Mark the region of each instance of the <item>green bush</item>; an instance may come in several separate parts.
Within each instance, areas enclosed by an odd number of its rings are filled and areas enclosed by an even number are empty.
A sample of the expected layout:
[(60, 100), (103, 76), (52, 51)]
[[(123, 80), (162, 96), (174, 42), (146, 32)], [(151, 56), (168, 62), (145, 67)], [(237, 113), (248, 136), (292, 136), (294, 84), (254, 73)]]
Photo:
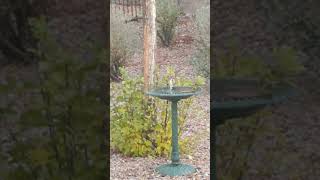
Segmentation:
[(157, 34), (160, 39), (161, 42), (164, 46), (169, 47), (173, 41), (178, 20), (178, 17), (180, 13), (180, 10), (178, 6), (175, 1), (171, 0), (157, 0), (156, 3), (156, 10), (157, 16), (156, 14), (156, 19), (158, 26)]
[(110, 54), (110, 72), (111, 80), (116, 81), (121, 80), (120, 68), (124, 66), (127, 60), (134, 52), (138, 51), (139, 47), (143, 47), (141, 45), (142, 41), (139, 35), (139, 30), (137, 26), (133, 23), (125, 23), (126, 17), (117, 11), (112, 13), (111, 12), (110, 23), (110, 49), (111, 47)]
[(196, 51), (191, 60), (191, 63), (197, 72), (201, 75), (207, 78), (211, 77), (210, 76), (210, 7), (208, 6), (206, 7), (200, 8), (196, 13), (195, 18), (194, 20), (197, 28), (196, 39), (196, 43), (197, 47)]
[[(110, 124), (111, 136), (111, 148), (120, 152), (126, 155), (135, 156), (168, 156), (171, 152), (171, 124), (170, 119), (171, 115), (170, 104), (168, 101), (161, 100), (156, 98), (147, 99), (143, 91), (143, 78), (130, 78), (123, 70), (123, 80), (121, 85), (117, 84), (113, 84), (112, 88), (113, 90), (117, 89), (117, 93), (112, 101), (114, 103), (111, 108), (111, 120)], [(181, 137), (184, 127), (188, 111), (192, 102), (192, 98), (179, 102), (179, 137)], [(197, 86), (201, 84), (200, 80), (196, 83), (176, 77), (177, 85), (192, 85)], [(159, 81), (157, 82), (157, 86), (164, 85), (168, 82), (168, 77), (174, 75), (173, 71), (168, 69), (168, 74)], [(188, 149), (186, 145), (190, 143), (190, 138), (185, 138), (180, 142), (181, 151), (184, 152)]]

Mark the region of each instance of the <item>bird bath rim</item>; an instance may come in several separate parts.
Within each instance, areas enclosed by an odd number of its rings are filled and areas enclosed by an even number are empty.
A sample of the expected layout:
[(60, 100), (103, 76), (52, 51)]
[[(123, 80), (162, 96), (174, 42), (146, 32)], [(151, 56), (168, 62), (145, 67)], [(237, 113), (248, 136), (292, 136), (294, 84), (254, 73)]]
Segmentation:
[[(268, 94), (260, 94), (257, 96), (250, 97), (246, 97), (235, 99), (225, 101), (217, 100), (212, 100), (213, 105), (212, 108), (227, 108), (231, 106), (233, 107), (237, 107), (261, 105), (266, 105), (275, 104), (287, 99), (292, 96), (297, 95), (297, 92), (295, 91), (293, 86), (288, 83), (281, 83), (277, 85), (275, 86), (277, 87), (272, 88)], [(236, 85), (241, 83), (250, 84), (257, 84), (257, 81), (252, 79), (213, 79), (213, 81), (226, 81), (224, 82), (230, 84), (234, 84)]]
[(191, 96), (200, 94), (201, 90), (201, 88), (199, 87), (183, 86), (173, 86), (171, 91), (169, 87), (162, 86), (164, 87), (158, 87), (154, 88), (147, 92), (145, 94), (163, 99), (172, 101), (176, 100), (176, 101), (187, 98), (191, 97)]
[[(221, 124), (226, 121), (224, 120), (231, 119), (241, 117), (245, 117), (250, 115), (266, 106), (277, 104), (287, 100), (289, 98), (297, 95), (298, 94), (292, 85), (288, 83), (280, 83), (273, 88), (272, 88), (268, 94), (261, 94), (257, 93), (257, 95), (249, 97), (241, 97), (237, 99), (230, 99), (224, 100), (219, 97), (218, 96), (218, 100), (213, 98), (210, 104), (212, 113), (215, 114), (214, 117), (217, 126)], [(258, 80), (246, 79), (213, 79), (213, 83), (215, 80), (218, 85), (218, 81), (220, 86), (224, 85), (225, 87), (230, 86), (239, 87), (243, 85), (246, 86), (246, 85), (255, 84), (256, 88), (257, 86)], [(210, 89), (213, 91), (213, 97), (215, 94), (214, 89)], [(223, 92), (227, 91), (227, 88), (223, 89)]]

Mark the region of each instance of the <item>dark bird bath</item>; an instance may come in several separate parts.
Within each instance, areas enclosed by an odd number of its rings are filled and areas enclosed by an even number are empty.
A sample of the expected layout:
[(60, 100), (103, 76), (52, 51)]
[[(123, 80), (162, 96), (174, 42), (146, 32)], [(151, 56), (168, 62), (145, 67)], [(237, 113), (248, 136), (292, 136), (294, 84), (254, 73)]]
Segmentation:
[[(266, 91), (261, 91), (258, 81), (254, 80), (238, 79), (214, 79), (210, 81), (213, 83), (213, 89), (211, 89), (211, 101), (210, 106), (213, 119), (214, 126), (216, 127), (223, 124), (228, 120), (241, 120), (241, 118), (249, 116), (269, 105), (277, 104), (286, 100), (290, 97), (296, 95), (296, 92), (292, 86), (288, 84), (284, 83), (280, 83), (272, 88)], [(216, 170), (215, 167), (215, 163), (213, 163), (212, 169)], [(213, 172), (212, 176), (216, 178), (216, 173)], [(215, 152), (215, 147), (213, 147), (213, 152)]]
[(290, 97), (296, 94), (294, 88), (290, 85), (286, 83), (280, 83), (267, 91), (268, 92), (263, 92), (260, 90), (258, 82), (254, 80), (232, 79), (213, 79), (212, 81), (213, 85), (211, 101), (211, 112), (213, 115), (214, 122), (216, 126), (223, 124), (226, 120), (249, 116), (250, 115), (263, 108), (266, 106), (276, 104), (282, 102), (286, 100)]
[(172, 150), (171, 157), (172, 163), (162, 165), (156, 168), (156, 171), (162, 175), (177, 176), (187, 175), (196, 172), (196, 170), (193, 166), (185, 164), (181, 164), (179, 156), (178, 133), (178, 120), (177, 105), (180, 100), (188, 98), (199, 93), (201, 89), (195, 89), (191, 87), (171, 87), (173, 88), (165, 87), (160, 87), (152, 90), (146, 93), (148, 95), (160, 98), (160, 99), (167, 100), (171, 101), (172, 117)]

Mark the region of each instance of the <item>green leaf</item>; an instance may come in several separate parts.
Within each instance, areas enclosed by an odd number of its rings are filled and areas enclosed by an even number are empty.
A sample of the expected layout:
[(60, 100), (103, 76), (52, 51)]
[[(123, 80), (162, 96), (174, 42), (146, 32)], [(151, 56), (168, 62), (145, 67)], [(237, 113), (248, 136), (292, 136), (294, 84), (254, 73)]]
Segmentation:
[(42, 110), (43, 109), (31, 109), (24, 112), (22, 113), (20, 119), (22, 120), (19, 123), (24, 126), (31, 127), (40, 127), (47, 126), (47, 121), (43, 115)]
[(8, 85), (0, 84), (0, 94), (6, 94), (10, 91), (10, 87)]
[(34, 164), (38, 166), (42, 166), (46, 165), (49, 161), (49, 157), (51, 156), (50, 152), (47, 149), (39, 147), (34, 149), (33, 149), (28, 153), (30, 153), (30, 157)]
[(32, 172), (20, 166), (19, 167), (10, 171), (7, 175), (6, 179), (9, 180), (28, 180), (33, 179)]

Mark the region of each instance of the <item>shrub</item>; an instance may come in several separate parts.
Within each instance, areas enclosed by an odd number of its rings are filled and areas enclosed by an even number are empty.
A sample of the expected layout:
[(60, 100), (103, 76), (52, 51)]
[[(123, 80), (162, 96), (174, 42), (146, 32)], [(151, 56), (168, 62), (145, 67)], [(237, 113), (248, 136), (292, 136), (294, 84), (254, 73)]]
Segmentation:
[(125, 23), (126, 17), (117, 11), (112, 13), (111, 12), (110, 23), (110, 48), (111, 46), (110, 55), (110, 70), (111, 80), (116, 81), (121, 80), (120, 68), (124, 66), (127, 60), (131, 55), (141, 47), (141, 39), (139, 35), (139, 30), (137, 26), (133, 23)]
[(207, 78), (211, 77), (210, 76), (210, 10), (209, 6), (205, 7), (204, 7), (197, 10), (194, 21), (195, 21), (196, 26), (197, 30), (196, 37), (197, 47), (196, 51), (191, 60), (191, 63), (197, 72), (201, 75)]
[(174, 39), (176, 26), (177, 26), (178, 17), (180, 13), (180, 10), (178, 6), (175, 1), (171, 0), (157, 0), (156, 3), (157, 8), (156, 11), (157, 15), (156, 16), (156, 20), (158, 24), (158, 27), (157, 34), (160, 39), (162, 44), (167, 47), (169, 47)]
[[(112, 89), (117, 89), (117, 94), (112, 101), (116, 103), (111, 108), (111, 121), (110, 125), (111, 135), (111, 148), (120, 152), (126, 155), (137, 156), (168, 156), (171, 152), (171, 123), (169, 120), (171, 116), (170, 103), (166, 101), (155, 98), (147, 99), (143, 92), (143, 78), (130, 78), (123, 70), (123, 80), (120, 88), (113, 84)], [(179, 137), (181, 137), (184, 127), (188, 110), (192, 102), (192, 98), (179, 102)], [(176, 79), (177, 85), (193, 85), (197, 86), (201, 83), (195, 83), (177, 77)], [(168, 82), (168, 77), (174, 75), (170, 69), (167, 75), (157, 82), (157, 86), (164, 85)], [(180, 147), (182, 152), (186, 151), (187, 146), (190, 142), (190, 138), (185, 138), (180, 142)]]

